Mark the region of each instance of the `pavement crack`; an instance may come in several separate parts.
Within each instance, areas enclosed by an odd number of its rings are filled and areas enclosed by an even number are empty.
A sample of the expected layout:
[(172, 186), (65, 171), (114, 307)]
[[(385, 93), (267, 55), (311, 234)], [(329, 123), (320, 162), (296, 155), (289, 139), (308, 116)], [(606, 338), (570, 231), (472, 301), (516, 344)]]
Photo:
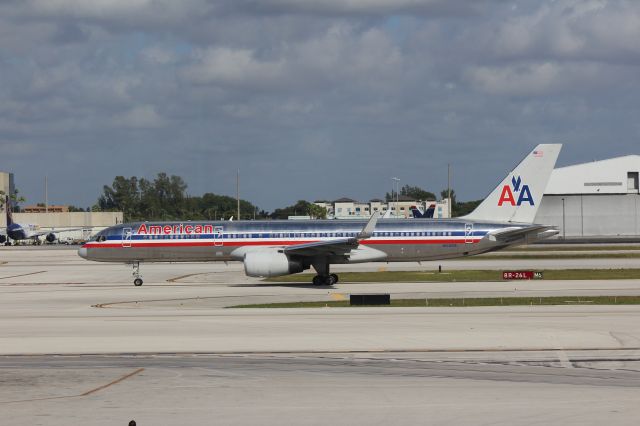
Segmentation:
[(94, 394), (139, 374), (145, 370), (144, 368), (139, 368), (135, 370), (108, 383), (98, 387), (89, 390), (79, 394), (58, 396), (51, 397), (35, 398), (19, 400), (4, 401), (0, 401), (0, 404), (5, 404), (27, 402), (41, 401), (50, 400), (63, 399), (76, 398), (88, 396)]

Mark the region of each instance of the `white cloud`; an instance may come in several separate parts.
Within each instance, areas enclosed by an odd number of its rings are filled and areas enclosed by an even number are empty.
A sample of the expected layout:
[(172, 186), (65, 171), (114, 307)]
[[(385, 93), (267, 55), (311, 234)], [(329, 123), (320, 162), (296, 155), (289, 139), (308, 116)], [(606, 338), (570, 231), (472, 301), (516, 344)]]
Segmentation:
[(202, 49), (195, 53), (193, 63), (183, 71), (186, 78), (195, 83), (204, 84), (210, 83), (217, 84), (246, 85), (259, 85), (280, 79), (283, 74), (283, 64), (276, 61), (261, 60), (256, 58), (254, 51), (247, 49), (236, 49), (224, 47)]
[(516, 58), (534, 56), (540, 59), (579, 60), (593, 60), (608, 61), (615, 57), (626, 61), (630, 54), (640, 55), (640, 44), (635, 41), (640, 39), (640, 2), (596, 0), (556, 0), (558, 1), (540, 3), (538, 7), (529, 13), (512, 15), (499, 25), (490, 41), (493, 51), (500, 56)]
[(144, 59), (149, 62), (155, 64), (163, 65), (175, 63), (177, 61), (177, 57), (173, 51), (164, 48), (160, 46), (152, 46), (142, 51), (141, 54)]
[(396, 0), (392, 1), (384, 0), (325, 0), (309, 1), (287, 0), (238, 0), (238, 4), (242, 7), (255, 9), (271, 13), (344, 16), (345, 15), (376, 16), (409, 14), (436, 15), (466, 14), (477, 10), (478, 6), (486, 2), (481, 0), (470, 1), (450, 0)]
[(156, 15), (177, 13), (179, 17), (201, 2), (190, 0), (184, 0), (177, 2), (170, 0), (93, 0), (89, 1), (83, 0), (26, 0), (27, 13), (54, 16), (72, 16), (86, 18), (92, 18), (109, 19), (119, 17), (138, 15), (138, 19), (142, 19), (151, 14)]
[(467, 73), (467, 77), (473, 86), (485, 92), (493, 94), (526, 95), (537, 95), (546, 93), (557, 88), (560, 83), (561, 68), (557, 65), (552, 63), (542, 63), (523, 66), (510, 66), (501, 68), (493, 67), (479, 67), (470, 69)]
[[(104, 162), (87, 161), (87, 181), (70, 187), (70, 202), (83, 193), (80, 205), (95, 201), (95, 190), (115, 175), (141, 173), (138, 165), (124, 161), (113, 145), (125, 146), (135, 154), (143, 151), (151, 155), (143, 173), (154, 174), (164, 168), (202, 185), (191, 190), (222, 191), (228, 165), (246, 164), (254, 189), (247, 188), (247, 196), (268, 208), (290, 203), (292, 194), (302, 197), (373, 194), (376, 179), (388, 179), (364, 171), (346, 184), (337, 171), (352, 168), (354, 156), (366, 157), (371, 170), (401, 170), (407, 184), (426, 182), (433, 191), (442, 187), (437, 166), (466, 153), (465, 158), (504, 148), (504, 155), (535, 139), (566, 141), (586, 147), (578, 152), (622, 151), (629, 139), (637, 145), (640, 84), (639, 1), (518, 0), (502, 1), (334, 0), (304, 1), (286, 0), (95, 0), (0, 0), (0, 143), (31, 144), (36, 154), (14, 162), (16, 169), (46, 168), (56, 150), (79, 152), (89, 158), (105, 158)], [(492, 159), (460, 169), (460, 197), (474, 196), (484, 171), (502, 166)], [(325, 179), (302, 186), (288, 177), (308, 173), (308, 156), (327, 157)], [(21, 174), (21, 188), (35, 187), (41, 185), (29, 175)], [(55, 173), (78, 173), (60, 161)], [(175, 143), (184, 145), (185, 156), (175, 157)], [(276, 194), (263, 188), (278, 187), (284, 181), (284, 190)], [(343, 194), (330, 193), (338, 186)]]
[(161, 116), (157, 112), (153, 105), (139, 105), (123, 113), (116, 116), (115, 123), (126, 127), (137, 128), (154, 128), (159, 127), (165, 124), (165, 122)]
[(387, 87), (395, 87), (404, 65), (400, 51), (383, 31), (373, 28), (360, 33), (346, 25), (334, 25), (329, 28), (319, 37), (306, 40), (288, 42), (274, 47), (260, 57), (256, 50), (238, 48), (220, 47), (198, 50), (194, 55), (191, 63), (183, 69), (182, 74), (187, 80), (199, 84), (208, 84), (277, 90), (307, 90), (330, 86), (370, 87), (375, 86), (383, 90)]
[(599, 93), (610, 92), (611, 96), (617, 88), (625, 86), (619, 82), (627, 82), (631, 84), (637, 84), (638, 78), (633, 68), (623, 66), (594, 63), (570, 62), (566, 63), (548, 62), (520, 63), (494, 67), (482, 66), (469, 68), (465, 74), (466, 80), (475, 88), (483, 92), (495, 95), (537, 96), (548, 95), (562, 96), (569, 94), (585, 97), (595, 96), (597, 98)]

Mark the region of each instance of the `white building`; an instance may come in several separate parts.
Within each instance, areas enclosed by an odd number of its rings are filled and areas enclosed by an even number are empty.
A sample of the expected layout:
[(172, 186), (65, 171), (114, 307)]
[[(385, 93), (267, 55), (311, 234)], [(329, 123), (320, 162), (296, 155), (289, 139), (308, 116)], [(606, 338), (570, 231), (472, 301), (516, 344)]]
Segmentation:
[(328, 218), (343, 219), (368, 219), (376, 210), (383, 216), (389, 209), (393, 217), (408, 218), (413, 218), (411, 207), (417, 207), (424, 212), (430, 207), (434, 208), (433, 218), (445, 218), (449, 216), (448, 200), (436, 201), (426, 201), (416, 200), (410, 197), (400, 195), (397, 200), (387, 202), (380, 199), (373, 199), (368, 202), (360, 202), (350, 198), (341, 198), (332, 202), (324, 201), (316, 201), (313, 203), (326, 209)]
[[(107, 227), (123, 223), (123, 212), (51, 212), (49, 213), (13, 213), (13, 218), (16, 223), (38, 225), (42, 231), (50, 231), (54, 230), (59, 231), (58, 235), (59, 241), (76, 240), (86, 240), (92, 235)], [(74, 229), (71, 231), (65, 231), (65, 229)]]
[(559, 237), (596, 237), (619, 236), (640, 236), (640, 198), (639, 187), (640, 155), (630, 155), (559, 168), (553, 171), (548, 184), (535, 220), (536, 223), (555, 225), (560, 231)]

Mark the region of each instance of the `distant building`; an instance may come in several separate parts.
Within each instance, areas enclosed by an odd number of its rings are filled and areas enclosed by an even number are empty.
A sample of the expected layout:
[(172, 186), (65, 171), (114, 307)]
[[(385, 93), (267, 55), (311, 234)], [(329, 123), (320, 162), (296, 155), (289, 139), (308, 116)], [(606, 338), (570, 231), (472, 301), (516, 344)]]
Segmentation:
[(392, 217), (405, 218), (412, 218), (413, 214), (410, 208), (417, 207), (423, 211), (430, 207), (434, 207), (434, 218), (444, 218), (448, 217), (448, 202), (446, 199), (441, 201), (431, 201), (415, 200), (414, 198), (400, 195), (397, 200), (387, 202), (381, 199), (372, 199), (367, 202), (362, 202), (349, 198), (340, 198), (332, 202), (324, 201), (316, 201), (313, 203), (326, 209), (328, 218), (343, 219), (364, 219), (368, 218), (375, 212), (379, 212), (383, 215), (390, 211)]
[[(13, 214), (14, 221), (18, 223), (39, 225), (40, 229), (45, 230), (53, 230), (60, 231), (59, 238), (62, 242), (68, 239), (77, 240), (86, 240), (91, 235), (107, 227), (123, 223), (123, 212), (67, 212), (31, 213), (22, 212)], [(73, 231), (64, 232), (64, 228), (76, 229)]]
[(20, 210), (25, 213), (61, 213), (69, 211), (69, 206), (65, 205), (51, 205), (47, 206), (41, 205), (28, 205), (30, 206), (25, 206)]
[(640, 236), (640, 198), (639, 187), (640, 155), (629, 155), (604, 160), (558, 168), (553, 171), (535, 219), (535, 223), (554, 225), (560, 230), (559, 237), (596, 237), (619, 236)]

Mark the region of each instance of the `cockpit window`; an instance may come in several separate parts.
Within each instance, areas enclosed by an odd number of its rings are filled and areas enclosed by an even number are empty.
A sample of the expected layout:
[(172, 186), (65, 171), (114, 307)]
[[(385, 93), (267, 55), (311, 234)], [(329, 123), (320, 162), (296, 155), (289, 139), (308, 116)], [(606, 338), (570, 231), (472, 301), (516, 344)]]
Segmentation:
[(106, 236), (103, 231), (100, 232), (94, 235), (90, 238), (90, 241), (97, 242), (102, 242), (107, 240)]

